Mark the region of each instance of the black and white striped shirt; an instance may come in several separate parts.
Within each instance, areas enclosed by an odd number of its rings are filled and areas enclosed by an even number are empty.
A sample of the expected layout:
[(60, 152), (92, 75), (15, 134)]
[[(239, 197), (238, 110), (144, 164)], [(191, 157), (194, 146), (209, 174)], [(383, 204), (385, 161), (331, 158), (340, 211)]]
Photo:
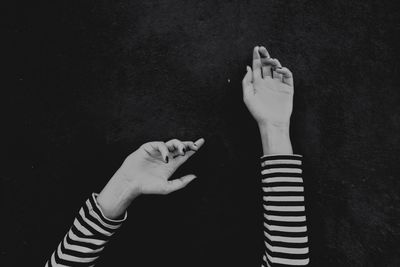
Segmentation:
[(122, 222), (126, 220), (127, 216), (126, 211), (124, 217), (120, 220), (112, 220), (105, 217), (100, 208), (96, 200), (97, 194), (93, 193), (81, 208), (70, 229), (51, 256), (51, 257), (46, 264), (46, 267), (57, 266), (94, 266), (96, 261), (100, 256), (107, 242), (116, 230), (121, 226)]
[[(269, 155), (261, 157), (264, 218), (264, 236), (265, 250), (262, 260), (262, 267), (299, 266), (307, 266), (309, 262), (309, 253), (304, 198), (304, 190), (302, 176), (302, 155)], [(70, 229), (46, 263), (46, 267), (57, 266), (94, 266), (101, 254), (108, 240), (127, 218), (127, 212), (121, 220), (111, 220), (105, 217), (96, 201), (96, 193), (92, 195), (80, 210)]]
[(263, 256), (263, 266), (307, 266), (309, 262), (309, 254), (307, 230), (304, 199), (304, 191), (302, 175), (302, 155), (269, 155), (261, 158), (261, 163), (262, 169), (261, 173), (262, 177), (263, 202), (264, 212), (264, 234), (265, 252)]

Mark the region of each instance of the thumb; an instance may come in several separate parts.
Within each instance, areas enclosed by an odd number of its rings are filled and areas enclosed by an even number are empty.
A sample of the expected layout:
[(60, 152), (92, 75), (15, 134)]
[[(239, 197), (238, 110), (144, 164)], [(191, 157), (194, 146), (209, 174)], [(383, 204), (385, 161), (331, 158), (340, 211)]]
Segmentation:
[(177, 179), (170, 181), (168, 181), (166, 186), (165, 193), (168, 194), (183, 188), (196, 178), (198, 177), (194, 176), (196, 175), (190, 174)]
[(246, 66), (247, 73), (245, 75), (242, 81), (243, 93), (245, 94), (252, 89), (252, 73), (252, 69), (248, 66)]

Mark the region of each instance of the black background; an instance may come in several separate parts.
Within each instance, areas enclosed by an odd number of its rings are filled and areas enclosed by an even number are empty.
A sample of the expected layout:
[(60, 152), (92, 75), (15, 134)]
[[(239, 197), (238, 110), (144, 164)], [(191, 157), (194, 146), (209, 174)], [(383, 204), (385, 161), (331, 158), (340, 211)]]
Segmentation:
[(265, 45), (271, 53), (295, 74), (295, 100), (291, 131), (295, 152), (303, 154), (312, 266), (400, 266), (399, 221), (400, 182), (399, 155), (400, 136), (399, 45), (395, 40), (400, 31), (399, 14), (395, 1), (242, 1), (186, 1), (178, 0), (128, 1), (53, 1), (16, 4), (6, 14), (3, 26), (7, 85), (2, 88), (3, 104), (2, 154), (1, 249), (2, 266), (42, 266), (69, 228), (79, 208), (91, 192), (99, 192), (126, 156), (146, 141), (205, 137), (207, 144), (180, 173), (194, 172), (200, 177), (184, 190), (166, 197), (140, 197), (130, 207), (127, 221), (109, 245), (98, 266), (258, 266), (263, 247), (262, 222), (258, 168), (261, 149), (257, 128), (241, 100), (241, 82), (254, 45)]

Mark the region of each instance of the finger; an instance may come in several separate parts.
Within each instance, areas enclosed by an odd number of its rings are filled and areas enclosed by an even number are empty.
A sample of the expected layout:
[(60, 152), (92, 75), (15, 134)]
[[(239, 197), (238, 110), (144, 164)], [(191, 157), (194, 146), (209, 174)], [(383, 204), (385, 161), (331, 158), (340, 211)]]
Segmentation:
[(185, 151), (191, 151), (189, 150), (197, 151), (198, 149), (198, 147), (193, 143), (195, 142), (189, 141), (184, 141), (182, 142), (185, 146)]
[(248, 92), (252, 90), (252, 71), (250, 67), (248, 66), (246, 66), (246, 69), (247, 71), (242, 81), (243, 94), (245, 94), (250, 93)]
[(174, 153), (173, 158), (175, 159), (179, 157), (183, 157), (185, 156), (192, 151), (196, 152), (198, 150), (197, 146), (194, 145), (194, 142), (190, 141), (183, 141), (182, 143), (184, 147), (183, 148), (183, 154), (180, 150), (179, 153)]
[(176, 154), (185, 155), (185, 147), (184, 143), (177, 139), (173, 139), (166, 142), (167, 148), (168, 146), (169, 151), (174, 152), (178, 152), (173, 154)]
[(263, 78), (270, 77), (272, 77), (271, 66), (272, 65), (267, 64), (263, 64), (263, 59), (266, 58), (270, 58), (270, 55), (266, 48), (262, 46), (259, 51), (260, 51), (261, 56), (262, 60), (261, 62), (262, 64), (262, 70)]
[(205, 141), (205, 139), (203, 138), (202, 138), (198, 139), (198, 140), (194, 142), (194, 144), (198, 149), (202, 147), (204, 145)]
[[(271, 67), (272, 68), (276, 66), (277, 64), (277, 62), (275, 58), (261, 58), (262, 65), (270, 65)], [(272, 69), (271, 70), (272, 72)]]
[(266, 58), (270, 58), (270, 55), (267, 49), (263, 46), (261, 46), (259, 50), (259, 51), (261, 55), (262, 56)]
[(294, 84), (293, 79), (293, 75), (291, 71), (287, 68), (286, 67), (282, 67), (281, 69), (278, 68), (274, 71), (282, 75), (282, 79), (283, 83), (285, 83), (291, 86), (295, 85)]
[[(276, 59), (272, 58), (267, 58), (265, 57), (261, 58), (261, 62), (263, 70), (264, 79), (268, 77), (271, 78), (272, 78), (273, 74), (273, 69), (277, 66), (277, 62)], [(265, 76), (264, 74), (265, 72)]]
[(165, 161), (167, 164), (169, 161), (169, 152), (168, 148), (164, 142), (151, 142), (150, 144), (153, 148), (154, 149), (159, 151), (164, 162)]
[(196, 150), (190, 150), (186, 152), (184, 156), (178, 157), (176, 159), (179, 166), (185, 162), (201, 148), (205, 142), (204, 138), (201, 138), (199, 139), (193, 143), (193, 146), (197, 148)]
[(256, 46), (253, 51), (253, 60), (252, 64), (253, 70), (253, 81), (254, 81), (258, 80), (262, 78), (261, 69), (261, 58), (259, 52), (259, 48), (260, 47)]
[(278, 59), (274, 59), (275, 65), (272, 69), (273, 69), (273, 79), (277, 79), (281, 81), (282, 81), (282, 74), (281, 74), (277, 72), (276, 73), (276, 69), (281, 69), (282, 67)]
[(167, 182), (165, 190), (165, 193), (168, 194), (170, 193), (181, 189), (188, 185), (188, 184), (196, 178), (196, 176), (192, 174), (181, 177), (181, 178), (170, 181)]
[(246, 71), (247, 71), (242, 81), (242, 85), (244, 89), (246, 87), (250, 85), (251, 85), (252, 81), (252, 71), (250, 67), (248, 66), (246, 66)]

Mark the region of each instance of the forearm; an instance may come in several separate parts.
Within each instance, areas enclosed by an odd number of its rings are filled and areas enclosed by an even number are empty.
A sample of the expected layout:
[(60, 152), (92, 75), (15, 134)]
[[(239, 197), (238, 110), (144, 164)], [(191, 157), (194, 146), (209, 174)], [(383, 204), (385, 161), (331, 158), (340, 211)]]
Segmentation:
[(96, 194), (92, 194), (79, 211), (70, 229), (51, 256), (51, 257), (46, 264), (46, 267), (55, 266), (93, 266), (99, 257), (108, 241), (118, 228), (121, 226), (122, 222), (126, 220), (127, 213), (118, 220), (107, 218), (101, 209), (97, 200), (98, 196)]
[(304, 266), (308, 265), (308, 242), (304, 198), (304, 190), (302, 176), (302, 156), (293, 153), (289, 132), (289, 123), (285, 124), (264, 124), (259, 126), (263, 147), (264, 156), (261, 158), (262, 172), (264, 219), (265, 251), (263, 261), (265, 266), (286, 266), (295, 265)]
[(305, 212), (304, 189), (302, 175), (302, 156), (297, 154), (290, 155), (266, 155), (261, 158), (262, 172), (261, 170), (263, 195), (265, 252), (263, 256), (263, 266), (308, 266), (309, 260), (309, 255), (307, 225)]
[(289, 122), (287, 123), (276, 124), (272, 123), (265, 123), (259, 124), (259, 129), (261, 137), (263, 149), (263, 155), (284, 154), (293, 154), (292, 146), (291, 144), (289, 130)]
[(116, 172), (101, 192), (97, 198), (98, 203), (103, 213), (107, 218), (114, 219), (121, 217), (126, 211), (129, 206), (134, 199), (140, 195), (139, 190), (137, 186), (131, 182), (126, 181), (128, 180), (119, 172)]
[(138, 195), (137, 187), (133, 183), (128, 183), (118, 171), (109, 181), (100, 194), (93, 194), (86, 202), (80, 210), (78, 215), (77, 215), (71, 228), (52, 255), (46, 266), (62, 266), (66, 265), (71, 266), (79, 265), (92, 266), (99, 257), (106, 243), (127, 217), (127, 209), (131, 203)]

